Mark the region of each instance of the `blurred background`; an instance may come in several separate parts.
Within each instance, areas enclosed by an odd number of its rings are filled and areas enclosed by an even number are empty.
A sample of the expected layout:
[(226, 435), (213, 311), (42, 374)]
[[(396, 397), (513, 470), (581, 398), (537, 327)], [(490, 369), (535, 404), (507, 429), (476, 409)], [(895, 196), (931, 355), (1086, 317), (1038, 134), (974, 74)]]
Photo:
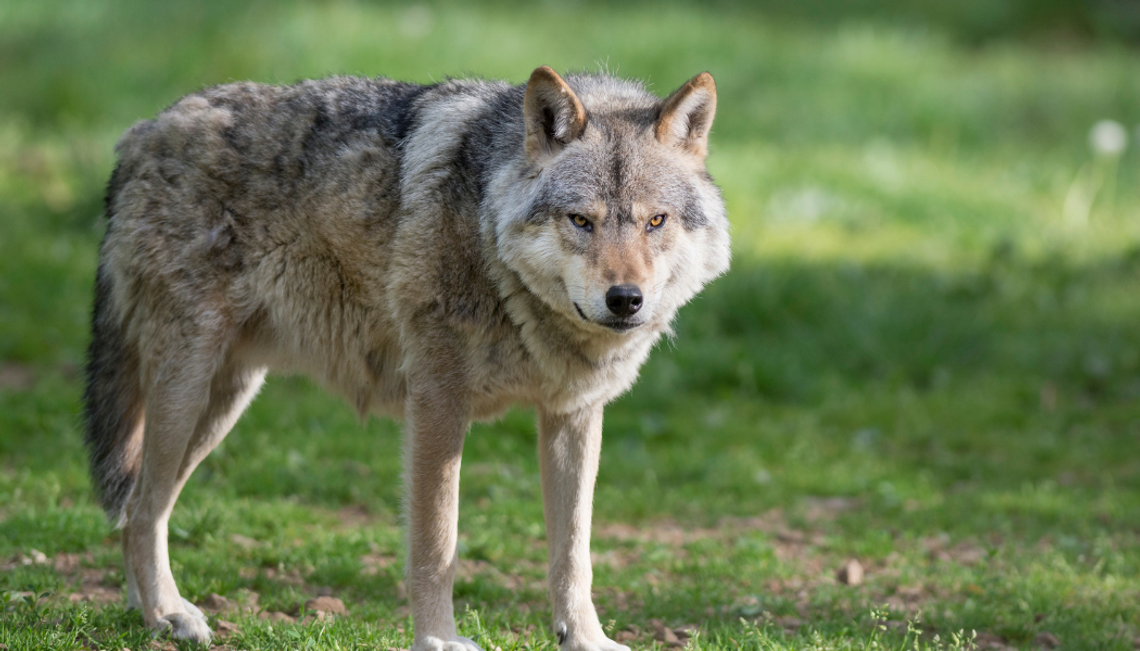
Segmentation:
[[(935, 537), (983, 541), (1011, 564), (968, 579), (981, 591), (969, 609), (960, 582), (933, 614), (936, 626), (1003, 630), (1001, 640), (1032, 641), (1045, 621), (1092, 649), (1129, 644), (1140, 623), (1140, 193), (1140, 4), (1127, 0), (805, 0), (682, 2), (300, 2), (0, 1), (0, 553), (100, 548), (107, 533), (89, 496), (77, 417), (102, 201), (117, 135), (196, 88), (238, 80), (280, 83), (333, 74), (381, 75), (425, 83), (466, 74), (524, 82), (536, 65), (641, 78), (663, 96), (703, 69), (715, 75), (720, 95), (708, 166), (724, 191), (734, 228), (734, 267), (681, 313), (675, 339), (656, 350), (634, 390), (609, 408), (597, 511), (599, 521), (713, 523), (774, 512), (830, 535), (829, 554), (881, 561), (910, 542)], [(250, 499), (289, 508), (357, 508), (394, 525), (399, 502), (399, 427), (376, 418), (362, 427), (346, 405), (299, 379), (274, 379), (231, 436), (194, 476), (176, 521), (184, 531), (241, 526)], [(509, 563), (540, 530), (532, 413), (521, 410), (474, 430), (465, 460), (464, 497), (476, 514), (465, 520), (461, 555)], [(660, 609), (686, 607), (662, 595)]]

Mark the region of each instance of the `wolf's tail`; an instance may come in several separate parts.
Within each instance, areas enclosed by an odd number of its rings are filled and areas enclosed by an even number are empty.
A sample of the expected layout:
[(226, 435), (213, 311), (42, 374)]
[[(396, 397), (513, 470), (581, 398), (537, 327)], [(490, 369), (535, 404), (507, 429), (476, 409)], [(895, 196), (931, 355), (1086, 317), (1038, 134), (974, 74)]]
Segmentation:
[(125, 506), (136, 481), (141, 460), (144, 407), (137, 352), (127, 341), (111, 296), (111, 281), (101, 266), (97, 274), (92, 325), (92, 340), (88, 351), (84, 400), (85, 440), (90, 456), (90, 468), (95, 492), (110, 521), (118, 527), (124, 524)]

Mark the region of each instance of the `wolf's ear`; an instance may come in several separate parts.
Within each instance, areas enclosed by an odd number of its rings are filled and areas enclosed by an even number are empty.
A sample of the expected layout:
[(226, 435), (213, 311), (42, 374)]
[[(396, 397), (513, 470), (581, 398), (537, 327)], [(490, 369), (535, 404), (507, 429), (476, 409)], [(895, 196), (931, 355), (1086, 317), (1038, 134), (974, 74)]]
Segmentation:
[(663, 144), (679, 147), (703, 159), (707, 154), (707, 141), (715, 113), (716, 105), (716, 89), (713, 77), (707, 72), (702, 72), (690, 80), (663, 101), (656, 125), (656, 137)]
[(523, 110), (526, 129), (525, 146), (527, 157), (531, 162), (536, 162), (561, 150), (565, 145), (581, 136), (585, 128), (587, 119), (585, 110), (577, 96), (557, 73), (547, 65), (534, 70), (527, 84)]

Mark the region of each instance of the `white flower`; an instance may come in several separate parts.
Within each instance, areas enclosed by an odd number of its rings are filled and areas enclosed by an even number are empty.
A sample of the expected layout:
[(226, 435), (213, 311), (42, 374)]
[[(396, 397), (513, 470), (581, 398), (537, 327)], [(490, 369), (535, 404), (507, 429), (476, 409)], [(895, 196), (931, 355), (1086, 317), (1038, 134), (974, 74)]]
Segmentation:
[(1105, 156), (1118, 156), (1122, 154), (1127, 144), (1127, 132), (1121, 124), (1112, 120), (1101, 120), (1094, 125), (1089, 134), (1090, 145), (1095, 154)]

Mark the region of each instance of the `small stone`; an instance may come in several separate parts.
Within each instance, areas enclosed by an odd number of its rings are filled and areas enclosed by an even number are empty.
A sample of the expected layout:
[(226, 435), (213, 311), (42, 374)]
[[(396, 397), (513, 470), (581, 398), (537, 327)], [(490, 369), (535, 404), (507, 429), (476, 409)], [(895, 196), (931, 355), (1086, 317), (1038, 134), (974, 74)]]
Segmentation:
[(789, 543), (801, 543), (805, 541), (806, 537), (802, 531), (794, 530), (782, 529), (775, 534), (777, 538), (780, 542)]
[(1007, 651), (1011, 648), (1006, 642), (1004, 638), (995, 634), (985, 631), (976, 633), (975, 642), (979, 650)]
[(1040, 647), (1047, 649), (1054, 649), (1060, 646), (1060, 641), (1056, 636), (1048, 632), (1040, 632), (1035, 637), (1034, 642)]
[(851, 586), (858, 586), (863, 582), (864, 574), (864, 570), (861, 564), (855, 559), (849, 559), (837, 572), (837, 578), (840, 583)]
[(216, 614), (233, 612), (239, 609), (238, 604), (222, 596), (215, 593), (211, 593), (197, 606), (204, 611)]
[(305, 602), (305, 610), (332, 615), (346, 615), (348, 611), (343, 601), (337, 598), (329, 596), (320, 596)]
[(241, 631), (234, 623), (224, 620), (218, 619), (215, 628), (215, 634), (218, 639), (223, 639)]
[(674, 648), (684, 646), (672, 629), (666, 626), (662, 620), (658, 619), (651, 619), (649, 623), (654, 632), (654, 639), (662, 642), (665, 646)]
[(241, 588), (236, 591), (235, 596), (236, 600), (240, 605), (240, 609), (242, 613), (256, 614), (260, 609), (259, 600), (260, 594), (247, 588)]
[(615, 641), (620, 643), (624, 643), (634, 641), (637, 637), (637, 635), (631, 631), (627, 630), (618, 631), (615, 635)]
[(53, 562), (54, 566), (56, 572), (62, 574), (72, 574), (78, 567), (80, 562), (80, 558), (79, 554), (61, 553), (56, 555)]
[(283, 612), (277, 611), (263, 611), (257, 616), (261, 620), (265, 620), (273, 622), (292, 623), (296, 622), (295, 618)]
[(686, 640), (699, 632), (699, 627), (693, 624), (687, 624), (675, 627), (674, 626), (673, 631), (679, 639)]
[(26, 556), (23, 564), (47, 564), (49, 560), (43, 552), (35, 549), (30, 549), (27, 556)]

